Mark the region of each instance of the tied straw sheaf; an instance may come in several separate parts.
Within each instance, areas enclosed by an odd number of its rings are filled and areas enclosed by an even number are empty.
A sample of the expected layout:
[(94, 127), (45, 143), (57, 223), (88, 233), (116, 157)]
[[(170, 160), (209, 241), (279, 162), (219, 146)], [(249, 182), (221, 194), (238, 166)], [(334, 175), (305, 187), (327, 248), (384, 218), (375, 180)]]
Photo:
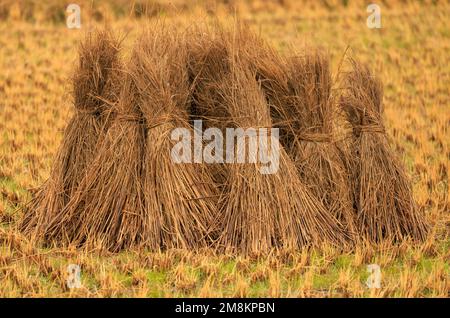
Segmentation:
[(373, 241), (380, 241), (386, 238), (394, 240), (401, 240), (408, 236), (418, 240), (425, 240), (427, 232), (427, 226), (422, 214), (416, 206), (413, 198), (411, 185), (402, 166), (401, 162), (390, 147), (382, 121), (382, 83), (372, 75), (367, 66), (351, 60), (352, 69), (348, 74), (345, 80), (346, 88), (345, 93), (340, 99), (341, 106), (353, 128), (350, 147), (351, 151), (348, 155), (350, 170), (355, 173), (352, 179), (356, 210), (355, 222), (361, 235)]
[[(228, 28), (220, 26), (195, 26), (185, 31), (159, 23), (144, 30), (136, 42), (127, 63), (120, 56), (120, 41), (109, 31), (96, 31), (88, 34), (80, 49), (80, 61), (73, 78), (74, 114), (65, 132), (49, 178), (26, 206), (20, 228), (26, 235), (46, 244), (75, 245), (81, 248), (98, 248), (116, 251), (127, 248), (142, 247), (152, 250), (175, 248), (193, 249), (208, 248), (246, 254), (265, 254), (274, 249), (298, 249), (325, 244), (347, 249), (359, 240), (388, 240), (393, 242), (405, 239), (424, 240), (427, 232), (426, 221), (414, 203), (410, 184), (399, 161), (390, 149), (381, 118), (381, 96), (379, 84), (365, 67), (353, 62), (354, 70), (347, 75), (345, 89), (336, 97), (327, 56), (317, 50), (282, 55), (240, 23)], [(279, 167), (275, 174), (260, 174), (260, 163), (174, 163), (170, 155), (175, 142), (170, 133), (177, 128), (193, 129), (193, 120), (203, 120), (203, 129), (214, 126), (225, 132), (226, 128), (280, 128)], [(343, 109), (353, 129), (344, 143), (336, 141), (337, 111)]]

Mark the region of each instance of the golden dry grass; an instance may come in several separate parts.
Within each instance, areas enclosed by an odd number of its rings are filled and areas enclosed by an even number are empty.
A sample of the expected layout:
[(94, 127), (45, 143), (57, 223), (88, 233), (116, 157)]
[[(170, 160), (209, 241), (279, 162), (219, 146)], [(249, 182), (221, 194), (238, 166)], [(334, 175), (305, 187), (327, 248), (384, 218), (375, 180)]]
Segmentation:
[[(123, 34), (128, 33), (124, 46), (129, 47), (144, 22), (124, 14), (116, 19), (114, 10), (106, 8), (107, 1), (101, 1), (89, 14), (83, 13), (83, 29), (69, 31), (62, 22), (61, 10), (56, 1), (47, 7), (28, 8), (26, 1), (8, 8), (8, 17), (3, 19), (7, 1), (0, 7), (0, 151), (0, 296), (9, 297), (51, 296), (55, 297), (176, 296), (261, 296), (308, 297), (312, 296), (377, 297), (449, 297), (449, 252), (450, 206), (449, 201), (450, 121), (450, 28), (447, 15), (450, 5), (442, 1), (436, 5), (396, 2), (386, 5), (382, 2), (382, 29), (368, 29), (365, 23), (367, 14), (363, 5), (357, 1), (345, 7), (338, 1), (311, 2), (304, 10), (292, 0), (283, 5), (255, 1), (234, 11), (279, 49), (284, 50), (291, 45), (300, 48), (307, 44), (324, 47), (332, 57), (332, 68), (335, 72), (348, 45), (353, 56), (369, 64), (381, 78), (385, 91), (385, 125), (391, 141), (400, 154), (413, 182), (414, 198), (432, 226), (432, 233), (423, 245), (414, 245), (407, 242), (397, 245), (358, 246), (354, 252), (342, 254), (327, 245), (319, 250), (285, 251), (259, 259), (213, 254), (207, 250), (195, 254), (185, 250), (170, 250), (161, 254), (135, 250), (113, 254), (80, 252), (72, 248), (40, 248), (25, 240), (14, 228), (21, 215), (20, 205), (30, 199), (32, 191), (48, 177), (53, 158), (71, 113), (70, 76), (76, 62), (77, 46), (87, 27), (100, 21), (99, 14)], [(154, 11), (150, 16), (161, 16), (185, 24), (199, 17), (202, 7), (209, 9), (204, 19), (210, 19), (211, 11), (216, 11), (222, 20), (232, 20), (231, 9), (223, 4), (212, 6), (213, 1), (199, 1), (198, 6), (177, 10), (167, 5), (165, 10)], [(82, 288), (69, 290), (66, 285), (67, 265), (72, 263), (81, 265)], [(364, 285), (368, 275), (366, 266), (373, 263), (379, 264), (382, 272), (381, 289), (369, 289)]]

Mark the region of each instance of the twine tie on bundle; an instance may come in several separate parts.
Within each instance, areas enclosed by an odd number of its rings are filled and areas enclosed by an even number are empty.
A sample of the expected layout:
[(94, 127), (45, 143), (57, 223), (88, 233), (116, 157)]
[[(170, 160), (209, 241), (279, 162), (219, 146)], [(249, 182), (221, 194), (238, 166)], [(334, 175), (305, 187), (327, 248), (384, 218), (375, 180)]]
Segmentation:
[(301, 132), (298, 136), (299, 141), (314, 142), (320, 143), (322, 142), (327, 143), (332, 141), (332, 134), (330, 133), (321, 133), (305, 132)]
[(384, 126), (380, 124), (368, 124), (364, 125), (357, 125), (353, 127), (353, 131), (357, 134), (363, 133), (377, 133), (384, 134), (386, 133), (385, 130)]

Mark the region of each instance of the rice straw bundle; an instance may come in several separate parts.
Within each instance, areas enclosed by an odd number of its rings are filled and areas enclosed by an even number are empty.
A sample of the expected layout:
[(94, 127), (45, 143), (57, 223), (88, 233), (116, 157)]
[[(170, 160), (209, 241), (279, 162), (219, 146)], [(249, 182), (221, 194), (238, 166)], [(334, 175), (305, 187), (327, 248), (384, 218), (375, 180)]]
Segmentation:
[[(223, 194), (219, 203), (221, 210), (221, 219), (223, 232), (219, 241), (223, 247), (232, 247), (245, 254), (261, 254), (278, 247), (296, 248), (328, 242), (340, 246), (344, 246), (349, 237), (339, 223), (308, 190), (298, 178), (295, 167), (284, 150), (280, 147), (279, 162), (279, 170), (274, 174), (260, 174), (260, 163), (230, 164), (224, 165), (226, 180)], [(199, 63), (210, 60), (201, 67), (191, 68), (201, 70), (195, 76), (201, 89), (196, 90), (206, 114), (214, 119), (226, 117), (222, 122), (221, 127), (260, 128), (258, 127), (272, 128), (270, 112), (263, 93), (247, 60), (239, 60), (243, 44), (237, 33), (221, 33), (218, 39), (211, 41), (211, 46), (204, 48), (204, 58), (198, 58)], [(202, 90), (207, 85), (208, 90)]]
[(105, 248), (115, 250), (132, 245), (143, 240), (142, 235), (154, 224), (142, 218), (143, 204), (143, 196), (141, 182), (141, 174), (145, 135), (142, 120), (142, 115), (136, 105), (136, 90), (131, 76), (127, 73), (124, 77), (118, 103), (114, 107), (115, 118), (104, 138), (99, 146), (97, 155), (88, 168), (85, 176), (80, 184), (79, 189), (56, 220), (50, 224), (49, 231), (52, 237), (56, 237), (65, 242)]
[(170, 153), (175, 143), (171, 138), (171, 132), (176, 128), (185, 128), (193, 135), (193, 130), (188, 121), (188, 112), (190, 91), (187, 67), (186, 45), (182, 36), (177, 30), (168, 30), (163, 27), (148, 29), (140, 39), (135, 52), (134, 78), (139, 92), (139, 105), (143, 113), (147, 127), (146, 146), (143, 170), (143, 185), (146, 197), (146, 209), (147, 217), (155, 222), (155, 240), (159, 241), (161, 246), (169, 248), (196, 248), (206, 246), (214, 233), (212, 226), (217, 215), (217, 193), (212, 177), (204, 164), (196, 163), (174, 163)]
[(341, 100), (341, 105), (347, 117), (353, 128), (353, 137), (352, 152), (349, 157), (354, 173), (354, 188), (357, 210), (357, 225), (363, 236), (372, 241), (378, 242), (382, 240), (399, 241), (409, 237), (415, 240), (425, 240), (427, 233), (427, 227), (423, 216), (416, 207), (414, 202), (410, 183), (399, 160), (391, 150), (382, 121), (382, 86), (378, 79), (373, 76), (367, 67), (352, 60), (353, 69), (346, 78), (346, 93)]
[(73, 75), (74, 114), (65, 130), (62, 143), (54, 160), (54, 165), (49, 178), (36, 194), (26, 208), (25, 215), (19, 227), (25, 234), (41, 238), (47, 236), (46, 228), (50, 222), (54, 221), (58, 214), (67, 204), (77, 190), (79, 184), (96, 152), (96, 146), (107, 128), (110, 105), (117, 99), (118, 83), (118, 71), (120, 67), (119, 52), (119, 42), (109, 31), (96, 31), (88, 34), (79, 51), (79, 63)]
[(326, 208), (351, 232), (355, 232), (353, 206), (350, 193), (351, 192), (350, 179), (345, 168), (345, 164), (333, 136), (333, 124), (336, 118), (336, 114), (332, 97), (332, 81), (327, 58), (319, 51), (289, 58), (287, 62), (287, 73), (289, 92), (280, 107), (285, 109), (280, 112), (285, 116), (284, 120), (290, 127), (285, 130), (288, 136), (284, 141), (290, 140), (285, 146), (299, 171), (301, 180), (310, 186), (311, 191), (316, 197), (321, 199)]
[(245, 43), (243, 55), (248, 61), (262, 87), (271, 111), (271, 116), (275, 127), (280, 128), (280, 141), (295, 164), (300, 174), (300, 180), (309, 186), (314, 196), (321, 199), (326, 208), (344, 225), (349, 232), (354, 232), (354, 214), (350, 192), (349, 178), (339, 149), (333, 139), (333, 125), (336, 115), (331, 93), (332, 87), (332, 81), (327, 58), (318, 51), (307, 53), (302, 56), (293, 56), (286, 58), (278, 53), (269, 45), (255, 34), (240, 26), (239, 33), (241, 41)]

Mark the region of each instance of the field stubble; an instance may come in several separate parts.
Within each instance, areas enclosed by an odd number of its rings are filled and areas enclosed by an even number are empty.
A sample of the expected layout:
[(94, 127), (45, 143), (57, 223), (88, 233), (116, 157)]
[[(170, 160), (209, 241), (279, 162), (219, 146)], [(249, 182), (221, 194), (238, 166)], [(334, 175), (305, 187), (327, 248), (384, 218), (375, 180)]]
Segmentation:
[[(312, 296), (447, 297), (449, 293), (449, 222), (450, 102), (450, 27), (445, 13), (449, 6), (425, 8), (420, 7), (404, 8), (397, 6), (383, 11), (383, 29), (369, 30), (365, 24), (365, 10), (336, 16), (331, 13), (313, 18), (298, 19), (290, 12), (278, 11), (273, 16), (263, 11), (248, 16), (247, 21), (281, 50), (289, 45), (302, 46), (306, 43), (324, 46), (330, 53), (335, 71), (348, 44), (353, 55), (370, 65), (381, 77), (385, 90), (385, 123), (392, 142), (400, 153), (413, 180), (414, 196), (419, 208), (424, 210), (433, 230), (426, 242), (419, 246), (405, 242), (396, 246), (381, 244), (375, 246), (359, 245), (353, 253), (344, 254), (326, 245), (321, 250), (283, 251), (258, 259), (213, 254), (207, 250), (196, 253), (174, 249), (159, 254), (132, 250), (116, 254), (80, 252), (71, 247), (42, 249), (34, 246), (13, 229), (20, 216), (20, 206), (29, 199), (32, 191), (48, 177), (53, 156), (61, 140), (62, 132), (71, 114), (70, 88), (68, 78), (76, 59), (77, 46), (84, 30), (68, 30), (62, 25), (4, 21), (0, 22), (0, 137), (0, 295), (5, 297), (26, 296), (112, 297), (117, 296), (204, 296), (208, 297), (239, 296), (308, 297)], [(121, 19), (111, 24), (118, 30), (129, 33), (124, 46), (130, 45), (137, 33), (139, 22)], [(368, 264), (378, 264), (381, 268), (381, 289), (369, 289), (365, 284)], [(80, 264), (82, 285), (81, 289), (67, 289), (67, 264)], [(180, 15), (179, 21), (188, 21), (193, 17)]]

